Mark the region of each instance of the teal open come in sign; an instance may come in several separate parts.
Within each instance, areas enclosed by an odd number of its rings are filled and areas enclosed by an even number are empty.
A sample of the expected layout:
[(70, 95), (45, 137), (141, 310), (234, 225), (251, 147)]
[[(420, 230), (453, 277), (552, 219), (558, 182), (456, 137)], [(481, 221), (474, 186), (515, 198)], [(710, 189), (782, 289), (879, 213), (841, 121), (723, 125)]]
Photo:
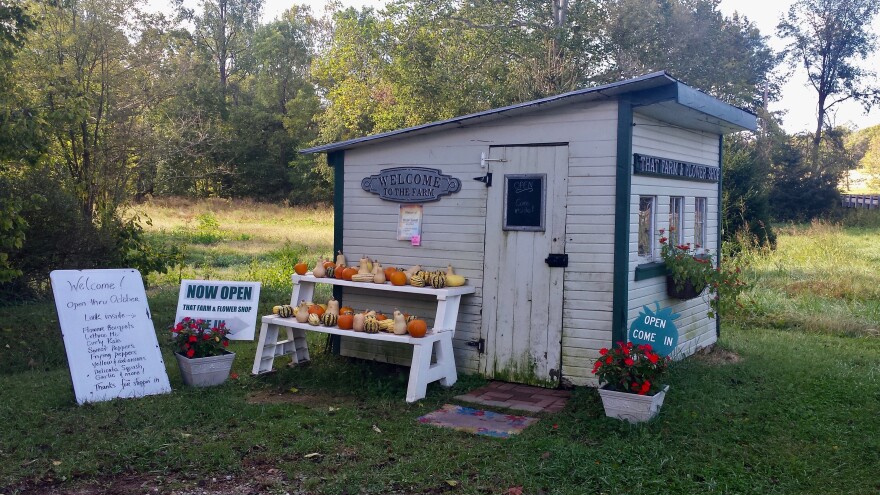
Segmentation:
[(668, 356), (674, 351), (678, 342), (678, 330), (672, 321), (681, 315), (673, 313), (671, 308), (660, 308), (659, 303), (655, 303), (655, 309), (651, 310), (648, 306), (644, 306), (637, 318), (631, 324), (628, 334), (628, 341), (638, 344), (650, 344), (655, 352), (662, 356)]

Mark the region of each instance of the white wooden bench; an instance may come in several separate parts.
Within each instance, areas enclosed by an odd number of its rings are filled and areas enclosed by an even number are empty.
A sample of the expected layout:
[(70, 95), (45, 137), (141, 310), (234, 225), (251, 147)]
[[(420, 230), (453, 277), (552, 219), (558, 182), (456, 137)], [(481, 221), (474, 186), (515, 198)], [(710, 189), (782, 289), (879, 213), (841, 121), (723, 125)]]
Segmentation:
[[(298, 364), (309, 360), (309, 352), (305, 332), (312, 331), (362, 339), (403, 343), (413, 346), (413, 351), (406, 398), (406, 402), (414, 402), (425, 397), (428, 384), (439, 380), (442, 386), (451, 386), (458, 380), (452, 346), (452, 338), (454, 334), (462, 295), (474, 293), (475, 289), (471, 286), (439, 289), (354, 282), (327, 278), (316, 278), (307, 274), (302, 276), (293, 275), (293, 290), (291, 305), (303, 300), (312, 300), (316, 283), (320, 283), (407, 294), (423, 294), (435, 296), (437, 300), (437, 308), (433, 326), (423, 338), (385, 333), (370, 334), (340, 329), (336, 327), (315, 326), (299, 322), (294, 319), (268, 315), (263, 317), (255, 360), (252, 372), (256, 375), (272, 371), (274, 359), (278, 356), (289, 355), (293, 364)], [(286, 331), (286, 338), (278, 340), (282, 329)], [(432, 355), (436, 358), (432, 365)]]

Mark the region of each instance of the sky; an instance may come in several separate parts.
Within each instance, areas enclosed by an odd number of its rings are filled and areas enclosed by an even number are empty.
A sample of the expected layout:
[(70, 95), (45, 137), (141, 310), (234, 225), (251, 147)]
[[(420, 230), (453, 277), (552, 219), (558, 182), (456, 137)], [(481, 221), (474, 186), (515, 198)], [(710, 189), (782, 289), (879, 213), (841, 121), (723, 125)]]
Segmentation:
[[(817, 97), (814, 90), (808, 86), (805, 72), (799, 71), (792, 74), (783, 86), (781, 100), (770, 104), (770, 111), (784, 111), (783, 126), (787, 132), (792, 133), (815, 130)], [(780, 50), (785, 46), (785, 42), (775, 37), (775, 28), (781, 17), (795, 0), (722, 0), (719, 9), (727, 16), (736, 11), (745, 16), (756, 25), (764, 36), (768, 36), (768, 43), (774, 50)], [(851, 102), (845, 102), (838, 106), (832, 115), (832, 121), (837, 125), (846, 125), (857, 128), (864, 128), (880, 124), (880, 108), (874, 108), (866, 115), (861, 105)], [(263, 21), (271, 21), (294, 3), (309, 5), (315, 14), (323, 13), (327, 0), (264, 0)], [(355, 7), (370, 6), (381, 7), (386, 1), (354, 0), (341, 0), (342, 5)], [(147, 0), (151, 9), (171, 11), (168, 0)], [(880, 71), (880, 49), (866, 62), (864, 66)], [(873, 31), (880, 35), (880, 16), (873, 22)]]

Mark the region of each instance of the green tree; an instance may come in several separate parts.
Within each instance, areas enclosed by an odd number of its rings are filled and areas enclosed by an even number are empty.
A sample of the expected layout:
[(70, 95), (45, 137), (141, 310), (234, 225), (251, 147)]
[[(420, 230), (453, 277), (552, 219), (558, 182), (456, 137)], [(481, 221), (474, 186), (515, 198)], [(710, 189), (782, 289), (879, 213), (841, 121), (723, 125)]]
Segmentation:
[(125, 30), (131, 26), (128, 16), (135, 11), (133, 0), (80, 0), (61, 4), (39, 3), (41, 24), (29, 39), (28, 47), (16, 66), (22, 83), (45, 111), (45, 117), (51, 129), (50, 149), (47, 157), (54, 165), (62, 168), (78, 199), (82, 216), (95, 220), (107, 212), (114, 212), (127, 198), (143, 130), (139, 116), (151, 100), (148, 89), (141, 85), (141, 59), (129, 43)]
[[(257, 28), (262, 7), (262, 0), (200, 0), (198, 13), (183, 6), (183, 0), (175, 0), (181, 18), (191, 21), (194, 25), (193, 35), (198, 45), (208, 53), (215, 66), (222, 116), (226, 117), (227, 98), (229, 94), (230, 78), (238, 72), (243, 60), (250, 55), (250, 43), (254, 30)], [(235, 91), (231, 96), (236, 97)]]
[(880, 191), (880, 125), (866, 128), (852, 134), (846, 143), (846, 147), (858, 163), (858, 170), (867, 177), (867, 185), (875, 191)]
[(776, 236), (772, 228), (770, 214), (770, 187), (767, 179), (770, 172), (770, 160), (762, 151), (763, 144), (759, 138), (745, 134), (734, 134), (724, 138), (724, 163), (721, 169), (723, 174), (724, 194), (722, 200), (722, 224), (725, 242), (737, 242), (739, 236), (746, 232), (759, 245), (776, 245)]
[(606, 81), (628, 78), (659, 70), (666, 70), (676, 77), (726, 102), (751, 109), (759, 108), (764, 87), (770, 88), (772, 97), (778, 90), (771, 76), (776, 60), (764, 37), (752, 23), (737, 14), (726, 18), (717, 10), (717, 0), (615, 0), (609, 3), (608, 35), (609, 39), (609, 70), (604, 77)]
[(875, 0), (798, 0), (790, 8), (786, 16), (782, 18), (777, 28), (778, 36), (791, 41), (783, 55), (792, 67), (802, 66), (806, 70), (809, 83), (817, 93), (817, 120), (812, 139), (811, 160), (816, 161), (819, 157), (823, 133), (829, 125), (827, 117), (829, 110), (843, 101), (854, 100), (863, 103), (867, 109), (880, 100), (880, 89), (871, 83), (875, 73), (858, 65), (875, 49), (875, 35), (870, 32), (871, 22), (880, 10), (880, 3)]
[(142, 23), (150, 21), (125, 0), (105, 1), (85, 0), (62, 2), (35, 2), (25, 5), (41, 22), (24, 37), (21, 50), (11, 63), (20, 100), (30, 105), (26, 113), (29, 125), (39, 127), (31, 148), (3, 150), (3, 168), (0, 172), (0, 204), (15, 206), (18, 217), (33, 227), (27, 230), (19, 251), (10, 254), (8, 261), (18, 275), (0, 287), (4, 293), (20, 297), (45, 291), (47, 270), (66, 267), (133, 266), (146, 272), (165, 267), (164, 250), (155, 250), (145, 239), (138, 218), (122, 218), (121, 207), (128, 200), (150, 130), (142, 117), (155, 100), (150, 56), (142, 56), (128, 39), (143, 32)]
[(5, 283), (22, 274), (21, 270), (10, 264), (10, 256), (22, 249), (28, 225), (22, 211), (27, 197), (13, 193), (14, 186), (11, 178), (18, 163), (34, 155), (35, 148), (39, 146), (39, 134), (31, 118), (32, 112), (13, 76), (13, 61), (23, 44), (29, 31), (36, 27), (35, 20), (22, 4), (0, 0), (0, 283)]
[(849, 132), (847, 128), (837, 128), (827, 129), (815, 159), (811, 158), (814, 152), (812, 147), (813, 137), (809, 134), (795, 135), (774, 147), (771, 170), (772, 187), (771, 192), (771, 206), (773, 217), (778, 220), (789, 221), (801, 221), (814, 219), (828, 214), (835, 205), (839, 204), (840, 196), (838, 185), (843, 173), (856, 167), (855, 156), (844, 145)]

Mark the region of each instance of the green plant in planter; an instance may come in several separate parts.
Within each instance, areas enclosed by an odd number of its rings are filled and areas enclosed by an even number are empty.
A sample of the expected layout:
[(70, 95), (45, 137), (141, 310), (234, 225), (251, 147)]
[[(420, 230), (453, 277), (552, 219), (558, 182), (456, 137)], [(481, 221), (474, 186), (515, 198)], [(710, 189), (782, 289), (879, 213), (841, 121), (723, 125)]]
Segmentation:
[(676, 245), (670, 242), (668, 238), (664, 236), (664, 229), (660, 230), (661, 257), (674, 286), (677, 291), (684, 292), (693, 291), (689, 297), (695, 297), (708, 287), (710, 310), (707, 315), (712, 318), (734, 304), (738, 304), (737, 297), (748, 288), (741, 275), (741, 268), (735, 264), (730, 267), (724, 266), (716, 262), (715, 256), (708, 251), (700, 250), (701, 246), (697, 245), (693, 246), (689, 243)]
[(210, 327), (208, 322), (202, 319), (194, 319), (186, 317), (171, 327), (173, 344), (176, 352), (188, 358), (200, 358), (228, 354), (226, 348), (230, 344), (227, 336), (229, 332), (224, 322), (215, 327)]

